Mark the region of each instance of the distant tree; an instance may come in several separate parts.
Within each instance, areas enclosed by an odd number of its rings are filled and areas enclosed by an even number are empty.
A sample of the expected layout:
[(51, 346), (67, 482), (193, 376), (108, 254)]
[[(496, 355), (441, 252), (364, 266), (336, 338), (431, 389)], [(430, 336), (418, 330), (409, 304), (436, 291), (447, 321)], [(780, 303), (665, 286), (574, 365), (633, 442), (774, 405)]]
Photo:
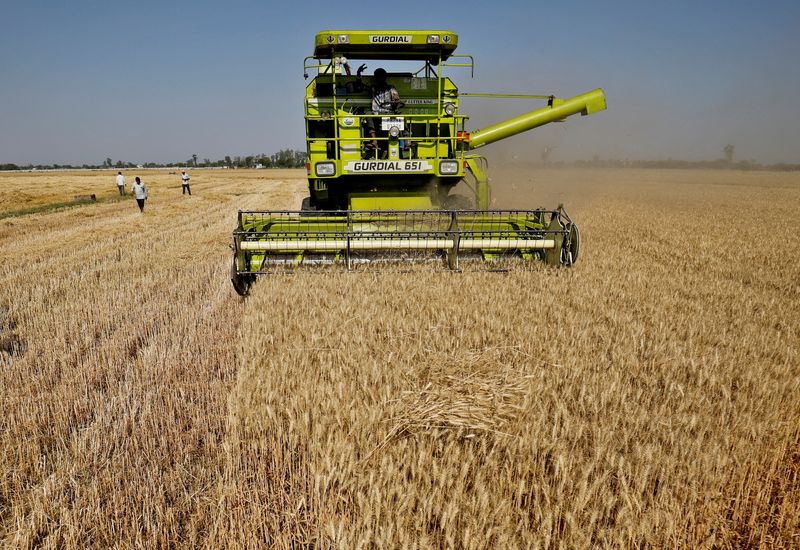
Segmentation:
[(296, 154), (294, 150), (290, 149), (283, 149), (276, 153), (271, 156), (272, 164), (274, 167), (283, 168), (290, 168), (296, 166)]
[(192, 157), (192, 162), (193, 166), (197, 167), (197, 159), (198, 155), (197, 154), (193, 154)]
[(230, 156), (226, 155), (224, 161), (226, 166), (231, 166), (232, 162), (232, 160)]
[(107, 157), (104, 163), (104, 166), (111, 168), (113, 166), (113, 162), (111, 158), (109, 157)]
[(285, 154), (286, 150), (281, 150), (276, 153), (273, 153), (271, 156), (272, 163), (274, 167), (282, 168), (286, 167), (287, 159)]
[(734, 145), (730, 144), (727, 144), (724, 148), (723, 150), (725, 158), (728, 163), (732, 163), (734, 159), (735, 149)]
[(211, 163), (210, 159), (206, 158), (204, 158), (203, 161), (203, 165), (206, 166), (210, 166), (211, 164)]

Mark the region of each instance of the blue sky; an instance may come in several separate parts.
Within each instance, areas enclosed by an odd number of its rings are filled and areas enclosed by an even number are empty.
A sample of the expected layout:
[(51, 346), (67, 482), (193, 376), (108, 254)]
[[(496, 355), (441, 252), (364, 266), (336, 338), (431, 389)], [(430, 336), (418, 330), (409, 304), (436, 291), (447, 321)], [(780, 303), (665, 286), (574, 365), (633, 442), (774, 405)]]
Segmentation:
[[(182, 160), (193, 155), (215, 159), (227, 154), (270, 153), (284, 147), (303, 148), (302, 95), (305, 82), (302, 76), (302, 59), (312, 51), (314, 34), (328, 28), (445, 28), (459, 33), (459, 52), (476, 56), (475, 79), (463, 71), (451, 73), (464, 92), (552, 93), (567, 97), (601, 86), (607, 94), (609, 111), (538, 130), (494, 146), (495, 153), (534, 156), (545, 146), (555, 147), (554, 158), (711, 159), (720, 157), (727, 142), (735, 145), (738, 158), (769, 162), (800, 162), (800, 3), (787, 1), (759, 2), (481, 2), (267, 2), (47, 2), (3, 2), (0, 38), (0, 163), (100, 163), (107, 157), (135, 162)], [(536, 107), (534, 103), (465, 99), (461, 109), (472, 114), (471, 130)]]

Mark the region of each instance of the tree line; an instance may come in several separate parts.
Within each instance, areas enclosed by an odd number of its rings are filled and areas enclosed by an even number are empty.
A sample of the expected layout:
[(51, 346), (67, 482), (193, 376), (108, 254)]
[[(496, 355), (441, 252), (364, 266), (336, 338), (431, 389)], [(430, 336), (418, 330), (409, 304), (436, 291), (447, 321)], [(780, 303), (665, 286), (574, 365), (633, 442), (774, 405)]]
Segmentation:
[(273, 154), (227, 155), (223, 159), (213, 160), (208, 158), (200, 159), (195, 153), (188, 159), (165, 163), (148, 162), (138, 163), (121, 160), (114, 160), (108, 156), (102, 163), (77, 165), (67, 164), (37, 164), (19, 165), (12, 163), (0, 163), (0, 170), (64, 169), (103, 169), (114, 168), (119, 169), (144, 168), (163, 168), (179, 166), (184, 167), (215, 168), (298, 168), (305, 167), (307, 156), (305, 151), (290, 149), (283, 149)]

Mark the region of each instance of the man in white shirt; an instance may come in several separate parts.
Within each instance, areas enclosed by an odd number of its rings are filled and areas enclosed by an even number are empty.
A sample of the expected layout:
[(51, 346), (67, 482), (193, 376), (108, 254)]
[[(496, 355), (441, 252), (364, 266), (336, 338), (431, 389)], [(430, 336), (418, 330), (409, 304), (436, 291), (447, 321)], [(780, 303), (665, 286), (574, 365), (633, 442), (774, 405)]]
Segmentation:
[(139, 209), (143, 213), (145, 202), (148, 196), (146, 187), (137, 175), (135, 179), (135, 183), (132, 187), (132, 192), (137, 202)]
[(118, 187), (120, 195), (120, 196), (124, 196), (125, 194), (125, 179), (121, 172), (121, 171), (117, 173), (116, 179), (116, 183)]
[(191, 197), (191, 192), (189, 184), (190, 177), (189, 176), (185, 171), (182, 171), (181, 179), (182, 181), (182, 194), (186, 194), (188, 192)]
[[(387, 73), (385, 69), (381, 68), (377, 68), (374, 73), (373, 79), (373, 83), (371, 87), (372, 105), (371, 113), (377, 115), (396, 114), (400, 105), (400, 97), (395, 87), (387, 82)], [(366, 124), (372, 141), (368, 145), (375, 149), (379, 147), (377, 140), (378, 136), (384, 137), (388, 135), (387, 133), (376, 129), (376, 119), (373, 117), (366, 117)], [(363, 65), (357, 70), (357, 75), (359, 79), (363, 68), (367, 65)]]

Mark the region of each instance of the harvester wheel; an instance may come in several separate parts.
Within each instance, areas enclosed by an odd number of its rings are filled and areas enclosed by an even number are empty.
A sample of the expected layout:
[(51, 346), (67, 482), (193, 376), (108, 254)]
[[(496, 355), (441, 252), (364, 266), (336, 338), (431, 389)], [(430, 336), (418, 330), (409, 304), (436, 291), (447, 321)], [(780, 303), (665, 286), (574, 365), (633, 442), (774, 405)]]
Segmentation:
[(574, 265), (577, 261), (580, 249), (580, 233), (578, 227), (575, 223), (572, 223), (570, 229), (570, 240), (569, 247), (567, 251), (569, 255), (567, 264), (565, 265), (570, 266)]
[(450, 195), (445, 198), (442, 207), (445, 210), (472, 210), (475, 208), (474, 201), (463, 195)]
[(300, 216), (315, 216), (320, 215), (318, 210), (316, 206), (312, 202), (312, 197), (306, 197), (302, 200), (300, 212)]
[(254, 281), (254, 276), (250, 275), (242, 275), (237, 273), (235, 255), (231, 265), (231, 281), (236, 292), (242, 296), (246, 296), (249, 294), (251, 285)]

